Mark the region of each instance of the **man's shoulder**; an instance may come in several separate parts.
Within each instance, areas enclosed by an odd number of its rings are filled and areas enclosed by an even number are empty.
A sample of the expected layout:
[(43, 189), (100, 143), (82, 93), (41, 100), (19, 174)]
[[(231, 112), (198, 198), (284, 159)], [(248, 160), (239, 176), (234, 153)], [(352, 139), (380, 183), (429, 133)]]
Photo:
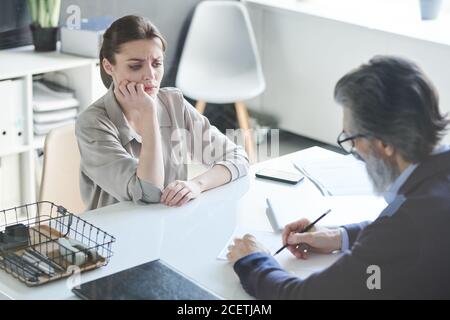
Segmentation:
[(450, 215), (447, 213), (450, 212), (450, 170), (441, 170), (420, 181), (412, 190), (405, 195), (405, 201), (399, 209), (400, 216), (407, 215), (414, 217), (418, 216), (429, 215), (432, 213), (437, 214), (442, 214), (450, 221)]

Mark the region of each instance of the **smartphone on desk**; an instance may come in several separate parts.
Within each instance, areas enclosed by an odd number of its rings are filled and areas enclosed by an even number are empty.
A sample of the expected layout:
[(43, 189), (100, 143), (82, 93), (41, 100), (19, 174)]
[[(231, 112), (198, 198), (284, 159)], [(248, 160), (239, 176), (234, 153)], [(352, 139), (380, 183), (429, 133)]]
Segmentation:
[(265, 168), (258, 171), (255, 175), (258, 178), (281, 182), (290, 184), (294, 185), (303, 180), (304, 176), (300, 173), (296, 173), (283, 171), (274, 169)]

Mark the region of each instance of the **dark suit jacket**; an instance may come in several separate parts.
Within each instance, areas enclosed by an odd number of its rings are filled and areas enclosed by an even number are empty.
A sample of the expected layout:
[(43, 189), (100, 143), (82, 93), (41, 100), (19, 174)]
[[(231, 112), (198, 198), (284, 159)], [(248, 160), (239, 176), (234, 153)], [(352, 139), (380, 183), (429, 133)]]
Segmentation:
[[(254, 253), (237, 261), (234, 266), (244, 288), (250, 294), (258, 298), (269, 299), (450, 299), (450, 151), (430, 156), (417, 167), (400, 189), (397, 197), (380, 215), (374, 222), (343, 226), (348, 232), (351, 250), (344, 253), (342, 257), (331, 266), (320, 272), (315, 273), (306, 279), (301, 279), (283, 270), (271, 256), (261, 253)], [(379, 266), (380, 282), (380, 289), (371, 289), (366, 285), (375, 283), (371, 277), (374, 273), (369, 267), (373, 265)]]

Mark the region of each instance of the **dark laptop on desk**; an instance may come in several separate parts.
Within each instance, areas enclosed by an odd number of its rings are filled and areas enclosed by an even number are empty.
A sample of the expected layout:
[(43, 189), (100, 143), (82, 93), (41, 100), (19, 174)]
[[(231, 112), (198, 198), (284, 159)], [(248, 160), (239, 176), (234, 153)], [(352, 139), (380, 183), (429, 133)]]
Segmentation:
[(155, 260), (114, 274), (82, 284), (79, 288), (71, 289), (75, 294), (83, 299), (94, 300), (199, 300), (219, 300), (222, 298), (196, 283), (169, 265), (161, 260)]

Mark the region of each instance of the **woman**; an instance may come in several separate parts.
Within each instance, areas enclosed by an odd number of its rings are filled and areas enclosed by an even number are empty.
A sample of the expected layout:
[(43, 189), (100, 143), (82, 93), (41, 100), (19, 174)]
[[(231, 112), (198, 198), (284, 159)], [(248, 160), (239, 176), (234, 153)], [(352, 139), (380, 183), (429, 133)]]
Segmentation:
[[(164, 52), (167, 44), (159, 31), (147, 20), (141, 17), (130, 15), (116, 20), (104, 34), (100, 57), (101, 74), (103, 82), (109, 89), (105, 95), (79, 115), (76, 125), (76, 134), (81, 156), (81, 193), (88, 210), (112, 204), (121, 201), (148, 202), (160, 202), (170, 206), (180, 206), (197, 197), (201, 192), (224, 184), (248, 173), (248, 159), (242, 148), (235, 145), (215, 128), (184, 99), (181, 92), (175, 88), (159, 88), (164, 72)], [(187, 182), (187, 161), (191, 158), (210, 166), (209, 170)]]

